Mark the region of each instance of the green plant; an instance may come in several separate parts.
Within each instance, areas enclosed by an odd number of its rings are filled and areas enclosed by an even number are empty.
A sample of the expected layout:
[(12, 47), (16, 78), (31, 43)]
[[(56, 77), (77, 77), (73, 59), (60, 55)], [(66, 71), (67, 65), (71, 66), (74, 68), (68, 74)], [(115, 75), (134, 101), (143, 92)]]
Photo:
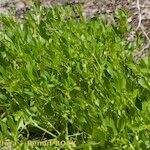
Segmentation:
[[(83, 18), (76, 20), (72, 15), (71, 7), (65, 7), (60, 6), (52, 9), (46, 10), (35, 9), (32, 13), (28, 13), (24, 18), (18, 21), (14, 20), (13, 17), (0, 17), (3, 28), (0, 32), (0, 105), (5, 111), (0, 120), (0, 124), (1, 128), (0, 135), (1, 140), (9, 139), (16, 142), (33, 139), (35, 134), (41, 138), (45, 135), (47, 139), (53, 139), (69, 141), (70, 139), (76, 142), (75, 148), (68, 145), (63, 149), (109, 149), (149, 149), (150, 141), (150, 119), (149, 115), (150, 93), (150, 67), (149, 58), (144, 58), (139, 65), (135, 64), (131, 54), (135, 47), (129, 47), (129, 45), (125, 40), (125, 34), (129, 29), (127, 22), (127, 18), (124, 12), (120, 11), (116, 14), (118, 19), (117, 26), (108, 24), (105, 20), (97, 18), (90, 20), (86, 20)], [(21, 147), (25, 149), (29, 146), (25, 144)], [(20, 149), (22, 144), (17, 144)]]

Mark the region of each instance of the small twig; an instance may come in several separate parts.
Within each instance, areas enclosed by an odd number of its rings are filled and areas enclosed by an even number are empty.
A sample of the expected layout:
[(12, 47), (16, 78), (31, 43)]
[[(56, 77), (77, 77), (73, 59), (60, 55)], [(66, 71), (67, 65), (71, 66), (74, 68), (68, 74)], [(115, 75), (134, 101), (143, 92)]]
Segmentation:
[(47, 133), (53, 137), (56, 138), (57, 136), (43, 128), (39, 126), (36, 122), (32, 121), (33, 125), (39, 129), (45, 132), (46, 133)]
[(84, 133), (75, 133), (77, 134), (69, 135), (68, 134), (69, 139), (71, 137), (75, 137), (83, 134)]
[(150, 45), (150, 37), (149, 39), (148, 35), (144, 30), (142, 25), (140, 26), (142, 31), (142, 32), (145, 36), (146, 38), (149, 42)]
[(139, 0), (137, 0), (137, 3), (136, 3), (138, 11), (138, 15), (139, 19), (137, 29), (136, 27), (136, 31), (141, 27), (141, 23), (142, 19), (141, 10), (139, 2)]
[(61, 134), (49, 121), (48, 123), (57, 133), (59, 136)]
[(142, 50), (139, 51), (134, 54), (133, 55), (136, 63), (139, 64), (142, 56), (145, 55), (145, 57), (148, 53), (147, 47), (148, 49), (150, 45), (150, 42), (147, 44), (146, 45), (143, 49), (142, 47)]
[[(150, 44), (150, 39), (145, 31), (144, 31), (142, 23), (142, 16), (141, 11), (140, 2), (141, 1), (137, 0), (137, 3), (136, 3), (138, 11), (138, 19), (139, 17), (138, 25), (136, 29), (137, 32), (140, 27), (142, 31), (142, 32), (145, 36), (146, 38), (149, 42)], [(148, 43), (148, 45), (149, 45), (149, 44)]]
[[(141, 51), (138, 52), (140, 53), (144, 53), (142, 52), (150, 46), (150, 43), (148, 43), (144, 48), (143, 47)], [(138, 53), (137, 54), (138, 56)], [(135, 56), (136, 56), (136, 55), (135, 54)]]

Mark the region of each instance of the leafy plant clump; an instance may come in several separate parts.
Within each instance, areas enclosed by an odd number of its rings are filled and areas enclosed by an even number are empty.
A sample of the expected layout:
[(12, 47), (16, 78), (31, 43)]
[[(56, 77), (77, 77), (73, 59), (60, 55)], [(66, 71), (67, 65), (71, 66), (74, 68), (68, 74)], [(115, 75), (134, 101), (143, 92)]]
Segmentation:
[[(20, 20), (16, 20), (12, 17), (1, 17), (0, 42), (0, 108), (2, 112), (0, 120), (0, 140), (9, 140), (17, 143), (17, 149), (27, 149), (30, 147), (26, 141), (38, 139), (42, 140), (47, 139), (54, 139), (60, 141), (74, 141), (74, 145), (66, 144), (61, 149), (81, 149), (90, 150), (103, 149), (107, 150), (124, 149), (149, 149), (150, 143), (150, 74), (150, 58), (143, 58), (140, 64), (135, 64), (132, 57), (132, 53), (140, 44), (141, 40), (138, 38), (134, 47), (124, 39), (130, 28), (127, 22), (127, 17), (124, 11), (119, 11), (115, 14), (117, 19), (115, 23), (109, 24), (106, 17), (96, 18), (89, 20), (83, 18), (75, 19), (71, 8), (59, 6), (51, 9), (42, 9), (37, 7), (30, 13)], [(57, 149), (62, 147), (56, 145), (52, 146), (43, 147), (37, 146), (31, 148), (33, 149)]]

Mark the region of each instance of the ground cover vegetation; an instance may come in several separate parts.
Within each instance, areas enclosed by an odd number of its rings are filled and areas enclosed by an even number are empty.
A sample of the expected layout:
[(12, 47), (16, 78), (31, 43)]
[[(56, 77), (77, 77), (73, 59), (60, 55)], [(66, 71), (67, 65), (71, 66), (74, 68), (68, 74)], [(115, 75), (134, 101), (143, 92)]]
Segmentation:
[[(115, 21), (110, 25), (106, 16), (95, 17), (89, 20), (82, 17), (82, 15), (78, 18), (74, 18), (72, 9), (68, 5), (67, 7), (59, 6), (47, 9), (42, 9), (39, 5), (35, 5), (34, 9), (26, 14), (23, 18), (16, 20), (11, 16), (0, 16), (1, 25), (0, 34), (0, 107), (1, 111), (0, 124), (0, 140), (9, 140), (17, 143), (13, 149), (49, 149), (65, 149), (106, 150), (124, 149), (127, 150), (150, 150), (150, 60), (148, 57), (142, 58), (139, 64), (135, 63), (132, 55), (135, 50), (140, 48), (144, 41), (138, 33), (134, 44), (127, 41), (125, 37), (131, 27), (128, 23), (128, 14), (122, 10), (116, 10)], [(48, 146), (43, 147), (39, 146), (31, 147), (27, 144), (27, 140), (48, 140), (50, 139), (61, 141), (74, 141), (73, 145), (69, 144)], [(80, 6), (75, 9), (81, 14)]]

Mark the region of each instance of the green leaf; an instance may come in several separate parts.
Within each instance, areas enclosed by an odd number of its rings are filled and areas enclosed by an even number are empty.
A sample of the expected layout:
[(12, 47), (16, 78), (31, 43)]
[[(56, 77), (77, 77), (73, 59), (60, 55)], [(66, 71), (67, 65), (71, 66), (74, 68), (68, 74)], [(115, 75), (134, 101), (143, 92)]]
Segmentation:
[(14, 120), (12, 116), (8, 116), (7, 119), (7, 126), (9, 127), (13, 137), (16, 142), (18, 139), (18, 129), (17, 125)]
[(0, 94), (0, 99), (5, 100), (7, 99), (7, 97), (1, 93)]
[(138, 80), (138, 83), (144, 88), (148, 90), (150, 90), (145, 80), (146, 79), (142, 79), (142, 78)]
[(101, 146), (104, 146), (106, 141), (106, 131), (102, 130), (100, 127), (97, 127), (93, 128), (92, 136), (92, 140)]

